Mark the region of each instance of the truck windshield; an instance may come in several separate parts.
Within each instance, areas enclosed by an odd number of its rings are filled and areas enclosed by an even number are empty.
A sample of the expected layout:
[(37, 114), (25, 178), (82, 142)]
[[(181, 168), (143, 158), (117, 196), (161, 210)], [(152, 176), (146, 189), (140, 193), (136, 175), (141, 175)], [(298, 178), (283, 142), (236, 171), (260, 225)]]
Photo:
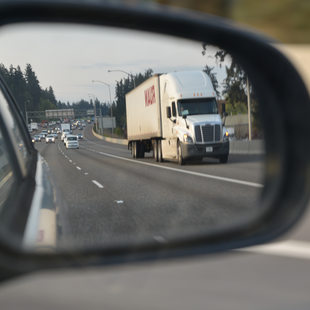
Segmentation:
[(218, 112), (217, 103), (215, 98), (202, 98), (200, 99), (186, 99), (178, 100), (178, 112), (179, 116), (188, 115), (210, 114), (218, 114)]

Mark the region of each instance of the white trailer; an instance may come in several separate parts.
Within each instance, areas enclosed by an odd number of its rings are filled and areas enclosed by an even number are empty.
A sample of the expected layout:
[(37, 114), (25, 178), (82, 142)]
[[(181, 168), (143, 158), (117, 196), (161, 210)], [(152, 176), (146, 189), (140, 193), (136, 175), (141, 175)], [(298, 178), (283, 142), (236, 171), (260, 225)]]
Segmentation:
[(69, 134), (71, 130), (71, 126), (70, 123), (62, 123), (61, 126), (61, 132), (62, 134), (65, 130), (65, 132), (69, 132)]
[(31, 121), (30, 126), (31, 131), (36, 130), (38, 130), (38, 123), (34, 122), (32, 122)]
[(227, 163), (229, 152), (229, 144), (228, 133), (223, 125), (220, 117), (213, 87), (209, 76), (201, 71), (180, 71), (159, 75), (155, 75), (144, 82), (130, 92), (126, 94), (127, 131), (128, 139), (128, 146), (134, 158), (144, 157), (145, 152), (153, 151), (155, 161), (170, 160), (175, 160), (182, 164), (188, 159), (192, 158), (201, 159), (205, 157), (218, 158), (221, 163)]
[(61, 126), (61, 141), (64, 141), (64, 139), (66, 135), (71, 133), (71, 127), (70, 123), (62, 123)]

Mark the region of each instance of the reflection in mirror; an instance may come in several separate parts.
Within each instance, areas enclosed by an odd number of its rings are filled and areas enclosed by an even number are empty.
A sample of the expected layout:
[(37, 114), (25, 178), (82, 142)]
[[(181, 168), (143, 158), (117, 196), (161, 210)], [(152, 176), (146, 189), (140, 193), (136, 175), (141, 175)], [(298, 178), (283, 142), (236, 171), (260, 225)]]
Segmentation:
[[(25, 118), (36, 148), (48, 164), (55, 201), (55, 211), (49, 221), (49, 211), (37, 224), (36, 241), (48, 246), (47, 236), (52, 235), (52, 244), (61, 249), (84, 247), (105, 247), (136, 244), (140, 242), (168, 242), (175, 239), (205, 234), (238, 226), (258, 217), (262, 211), (258, 203), (263, 186), (264, 172), (264, 147), (258, 100), (245, 71), (226, 51), (210, 45), (159, 35), (111, 28), (70, 25), (28, 25), (7, 26), (0, 32), (1, 52), (1, 74), (11, 88)], [(37, 246), (35, 240), (30, 247)]]

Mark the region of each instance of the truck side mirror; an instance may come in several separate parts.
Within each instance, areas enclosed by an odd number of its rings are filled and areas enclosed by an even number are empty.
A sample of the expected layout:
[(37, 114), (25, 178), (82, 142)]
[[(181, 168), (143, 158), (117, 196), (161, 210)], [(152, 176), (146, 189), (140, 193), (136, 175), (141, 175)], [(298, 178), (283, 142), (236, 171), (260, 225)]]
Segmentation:
[(167, 108), (166, 106), (166, 110), (167, 118), (169, 118), (170, 120), (171, 116), (171, 108), (169, 105)]

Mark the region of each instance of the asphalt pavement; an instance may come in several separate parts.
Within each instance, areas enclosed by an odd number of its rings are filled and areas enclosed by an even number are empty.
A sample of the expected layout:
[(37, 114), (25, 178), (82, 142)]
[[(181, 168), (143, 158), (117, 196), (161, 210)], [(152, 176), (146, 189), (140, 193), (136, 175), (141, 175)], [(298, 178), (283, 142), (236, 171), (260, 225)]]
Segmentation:
[[(241, 251), (233, 251), (220, 254), (170, 261), (157, 261), (135, 265), (52, 271), (41, 272), (20, 278), (3, 285), (0, 291), (1, 309), (124, 309), (128, 310), (157, 309), (173, 309), (254, 310), (268, 310), (272, 309), (291, 310), (308, 310), (310, 306), (309, 288), (310, 284), (310, 217), (308, 213), (294, 230), (287, 234), (282, 241), (270, 244), (269, 248), (248, 248)], [(100, 154), (82, 149), (70, 151), (72, 163), (61, 154), (56, 157), (63, 172), (59, 178), (63, 177), (77, 183), (89, 174), (89, 183), (94, 186), (86, 190), (80, 184), (76, 191), (83, 191), (79, 196), (96, 193), (100, 190), (109, 189), (107, 202), (114, 199), (114, 188), (109, 186), (109, 180), (113, 185), (113, 180), (101, 178), (102, 172), (98, 167), (106, 163), (113, 168), (117, 165), (132, 174), (131, 167), (124, 168), (124, 160), (107, 158)], [(261, 181), (262, 165), (253, 159), (247, 160), (231, 157), (226, 167), (207, 160), (202, 166), (189, 165), (180, 169), (205, 173), (257, 183)], [(85, 147), (126, 158), (130, 158), (127, 150), (121, 146), (104, 143), (100, 146), (86, 133)], [(79, 161), (85, 155), (97, 162), (98, 172)], [(208, 179), (227, 190), (238, 184)], [(58, 149), (57, 145), (42, 146), (41, 153), (51, 154)], [(150, 178), (155, 173), (151, 165), (146, 168)], [(90, 183), (94, 179), (105, 186), (101, 189), (96, 185)], [(180, 168), (174, 163), (163, 163), (169, 167)], [(133, 180), (134, 185), (139, 178), (145, 179), (139, 174)], [(181, 181), (184, 176), (179, 172), (177, 179)], [(127, 162), (129, 166), (134, 166), (133, 162)], [(151, 158), (144, 161), (151, 163)], [(119, 196), (115, 199), (126, 199)], [(233, 169), (237, 166), (243, 169)], [(161, 177), (155, 175), (156, 180)], [(161, 180), (167, 178), (166, 174)], [(239, 172), (234, 175), (234, 170)], [(195, 181), (193, 175), (191, 181)], [(245, 189), (250, 190), (249, 186)]]
[(155, 163), (151, 152), (142, 160), (132, 159), (130, 152), (126, 146), (109, 143), (94, 137), (90, 125), (83, 131), (84, 139), (80, 141), (80, 148), (67, 150), (61, 140), (57, 139), (55, 144), (42, 142), (35, 145), (48, 164), (62, 202), (58, 209), (58, 223), (61, 228), (58, 240), (58, 247), (85, 247), (114, 245), (120, 243), (154, 240), (160, 242), (170, 240), (181, 235), (186, 235), (210, 231), (219, 227), (227, 227), (241, 221), (257, 215), (261, 211), (257, 203), (262, 188), (264, 167), (262, 158), (257, 156), (231, 155), (227, 164), (220, 164), (217, 160), (207, 159), (201, 164), (191, 162), (184, 166), (169, 162)]

